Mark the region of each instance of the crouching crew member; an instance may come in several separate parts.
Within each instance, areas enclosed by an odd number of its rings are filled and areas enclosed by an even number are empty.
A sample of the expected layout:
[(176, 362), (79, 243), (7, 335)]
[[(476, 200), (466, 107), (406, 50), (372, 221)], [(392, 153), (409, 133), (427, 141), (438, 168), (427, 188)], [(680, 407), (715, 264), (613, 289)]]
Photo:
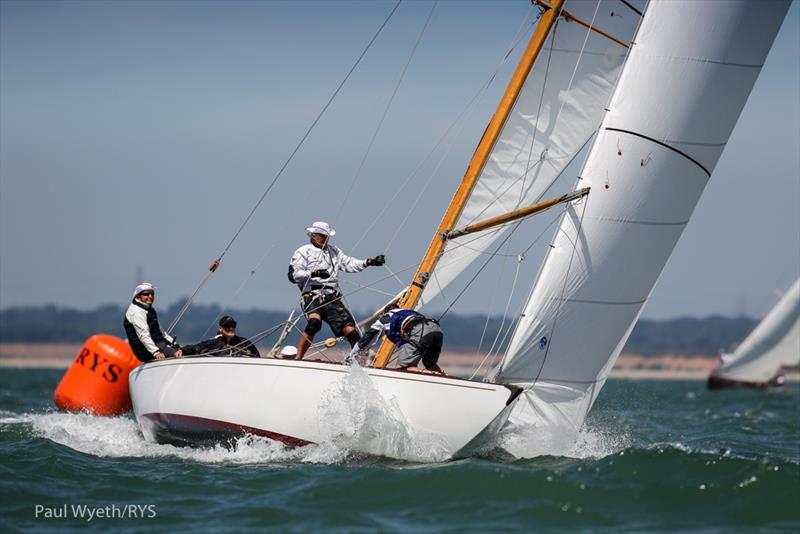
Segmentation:
[(368, 266), (382, 266), (385, 262), (384, 256), (380, 255), (370, 259), (357, 259), (347, 256), (328, 241), (336, 233), (326, 222), (314, 222), (306, 231), (311, 242), (299, 248), (292, 255), (288, 273), (289, 281), (298, 285), (302, 295), (302, 307), (308, 321), (304, 332), (298, 345), (297, 359), (302, 359), (310, 346), (317, 332), (321, 330), (323, 321), (328, 324), (336, 337), (344, 336), (353, 347), (359, 341), (360, 337), (354, 318), (343, 302), (338, 283), (338, 276), (340, 271), (351, 273), (360, 272)]
[(155, 296), (154, 292), (156, 288), (151, 284), (146, 282), (139, 285), (135, 288), (132, 302), (126, 312), (123, 323), (130, 346), (138, 359), (144, 362), (155, 360), (162, 360), (168, 357), (180, 358), (183, 354), (175, 338), (164, 332), (160, 326), (156, 312), (153, 306)]
[[(392, 309), (377, 320), (364, 335), (350, 353), (350, 359), (358, 358), (366, 355), (371, 344), (383, 334), (397, 346), (397, 366), (401, 370), (426, 374), (447, 375), (438, 364), (443, 342), (443, 333), (437, 321), (410, 309)], [(420, 369), (417, 365), (421, 360), (426, 370)]]
[(215, 337), (193, 345), (187, 345), (182, 347), (183, 355), (207, 354), (210, 356), (231, 356), (260, 357), (259, 351), (248, 339), (237, 335), (236, 332), (237, 322), (230, 316), (226, 315), (220, 319), (218, 333)]

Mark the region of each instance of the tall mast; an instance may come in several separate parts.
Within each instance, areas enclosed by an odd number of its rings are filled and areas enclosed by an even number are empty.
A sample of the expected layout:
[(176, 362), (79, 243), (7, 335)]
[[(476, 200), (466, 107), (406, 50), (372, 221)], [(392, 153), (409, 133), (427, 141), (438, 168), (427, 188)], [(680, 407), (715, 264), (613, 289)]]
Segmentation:
[[(405, 296), (398, 303), (399, 307), (412, 309), (416, 307), (431, 273), (440, 259), (447, 241), (447, 235), (454, 228), (500, 134), (527, 78), (529, 73), (560, 13), (564, 0), (554, 0), (542, 16), (535, 30), (499, 105), (476, 150), (461, 184), (452, 199)], [(374, 367), (386, 366), (394, 344), (385, 339), (376, 356)]]

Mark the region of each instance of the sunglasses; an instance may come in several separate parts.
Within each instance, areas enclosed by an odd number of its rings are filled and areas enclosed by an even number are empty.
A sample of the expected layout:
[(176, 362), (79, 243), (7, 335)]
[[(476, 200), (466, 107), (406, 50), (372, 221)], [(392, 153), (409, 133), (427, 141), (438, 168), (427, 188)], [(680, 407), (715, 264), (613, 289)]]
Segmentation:
[(152, 291), (144, 291), (146, 292), (141, 292), (139, 295), (143, 297), (152, 297), (154, 296), (154, 292)]

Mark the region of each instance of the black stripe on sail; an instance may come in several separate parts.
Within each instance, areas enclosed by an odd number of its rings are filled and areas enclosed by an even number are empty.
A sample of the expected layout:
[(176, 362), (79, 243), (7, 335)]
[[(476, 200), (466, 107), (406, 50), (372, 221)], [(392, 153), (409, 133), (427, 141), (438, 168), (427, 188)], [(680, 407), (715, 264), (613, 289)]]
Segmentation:
[(613, 131), (630, 134), (650, 141), (675, 152), (694, 163), (699, 167), (710, 177), (711, 173), (698, 161), (687, 154), (667, 144), (637, 132), (616, 128), (606, 127), (605, 130), (609, 131)]
[(625, 0), (620, 0), (624, 5), (628, 7), (635, 12), (641, 17), (642, 16), (642, 12)]

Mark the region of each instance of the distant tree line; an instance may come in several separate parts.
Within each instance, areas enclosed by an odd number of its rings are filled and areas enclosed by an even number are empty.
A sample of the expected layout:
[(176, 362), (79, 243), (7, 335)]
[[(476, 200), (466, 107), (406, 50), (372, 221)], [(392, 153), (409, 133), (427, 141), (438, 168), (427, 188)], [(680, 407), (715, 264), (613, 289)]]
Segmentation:
[[(731, 318), (713, 316), (706, 318), (682, 318), (662, 321), (639, 320), (625, 347), (624, 352), (646, 355), (672, 354), (677, 355), (716, 355), (719, 350), (731, 350), (755, 328), (756, 321), (748, 317)], [(109, 305), (86, 311), (52, 306), (17, 307), (0, 310), (0, 342), (9, 343), (37, 342), (54, 343), (81, 343), (94, 334), (103, 332), (125, 338), (122, 322), (125, 307)], [(476, 315), (463, 315), (449, 314), (442, 321), (447, 351), (487, 351), (492, 347), (504, 347), (508, 342), (510, 321)], [(238, 320), (238, 334), (249, 337), (260, 336), (258, 344), (264, 346), (272, 345), (279, 334), (281, 323), (287, 319), (288, 312), (249, 309), (224, 311)], [(190, 343), (214, 335), (217, 329), (216, 322), (223, 310), (218, 305), (194, 305), (182, 319), (175, 332), (180, 343)], [(161, 324), (165, 329), (179, 312), (180, 303), (159, 310)], [(296, 343), (298, 336), (296, 328), (288, 338), (290, 343)], [(299, 330), (305, 326), (302, 319), (298, 324)], [(326, 336), (332, 335), (325, 329), (322, 334)]]

